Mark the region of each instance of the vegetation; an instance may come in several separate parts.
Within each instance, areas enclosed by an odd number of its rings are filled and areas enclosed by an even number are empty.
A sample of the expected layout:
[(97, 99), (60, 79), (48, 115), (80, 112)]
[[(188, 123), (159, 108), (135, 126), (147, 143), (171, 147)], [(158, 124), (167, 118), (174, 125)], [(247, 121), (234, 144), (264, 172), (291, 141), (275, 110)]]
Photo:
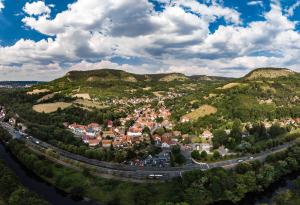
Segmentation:
[(203, 105), (201, 106), (195, 110), (190, 113), (187, 114), (183, 116), (183, 117), (187, 118), (191, 120), (196, 120), (200, 118), (208, 115), (215, 114), (217, 111), (218, 110), (214, 107), (209, 105)]
[(300, 204), (300, 177), (297, 178), (299, 179), (294, 180), (293, 183), (292, 188), (285, 191), (281, 192), (274, 197), (272, 205), (296, 205)]
[(235, 203), (241, 200), (247, 193), (251, 192), (262, 191), (278, 180), (282, 177), (292, 172), (300, 169), (300, 143), (284, 151), (269, 156), (266, 162), (262, 164), (258, 161), (241, 163), (235, 170), (225, 170), (221, 168), (212, 169), (207, 171), (195, 171), (184, 173), (182, 178), (177, 178), (165, 183), (158, 183), (153, 186), (149, 186), (146, 184), (140, 184), (110, 180), (89, 176), (87, 169), (81, 173), (63, 167), (52, 163), (44, 158), (32, 153), (25, 145), (17, 141), (13, 140), (9, 142), (9, 147), (16, 156), (23, 164), (46, 180), (59, 188), (69, 192), (77, 196), (87, 196), (93, 198), (106, 204), (170, 204), (174, 203), (197, 204), (204, 205), (219, 201), (230, 201)]
[[(37, 194), (30, 191), (23, 187), (20, 183), (18, 179), (10, 169), (5, 166), (4, 162), (0, 161), (0, 204), (13, 205), (24, 205), (28, 204), (33, 205), (48, 205), (48, 203), (39, 197)], [(1, 128), (0, 133), (1, 139), (7, 139), (9, 138), (3, 130)]]

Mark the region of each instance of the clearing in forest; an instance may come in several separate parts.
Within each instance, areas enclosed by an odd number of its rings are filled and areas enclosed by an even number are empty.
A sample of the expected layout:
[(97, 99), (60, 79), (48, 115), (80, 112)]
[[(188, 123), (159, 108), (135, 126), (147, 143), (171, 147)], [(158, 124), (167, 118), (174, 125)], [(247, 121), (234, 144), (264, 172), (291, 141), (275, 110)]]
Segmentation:
[(33, 106), (33, 110), (40, 113), (44, 112), (45, 113), (49, 113), (56, 112), (59, 108), (64, 109), (71, 106), (72, 104), (73, 103), (58, 102), (54, 102), (56, 103), (52, 103), (38, 104)]
[(217, 108), (214, 107), (210, 105), (203, 105), (201, 106), (197, 109), (192, 112), (187, 114), (182, 117), (187, 118), (191, 120), (197, 120), (197, 119), (208, 115), (213, 114), (217, 112)]

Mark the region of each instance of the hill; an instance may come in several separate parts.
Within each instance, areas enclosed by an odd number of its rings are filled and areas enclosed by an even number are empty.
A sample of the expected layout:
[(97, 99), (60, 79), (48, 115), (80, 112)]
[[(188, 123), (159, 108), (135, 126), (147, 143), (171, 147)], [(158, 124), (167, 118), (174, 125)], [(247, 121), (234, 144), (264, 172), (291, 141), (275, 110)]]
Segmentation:
[(68, 72), (65, 76), (54, 81), (55, 82), (63, 82), (61, 81), (70, 82), (80, 81), (93, 82), (107, 82), (112, 81), (135, 82), (147, 81), (146, 82), (152, 81), (167, 82), (175, 81), (198, 80), (205, 80), (209, 81), (214, 80), (226, 80), (230, 78), (223, 77), (209, 76), (201, 75), (187, 76), (181, 73), (171, 73), (149, 74), (135, 74), (120, 70), (108, 69), (98, 69), (100, 70), (78, 71), (72, 71)]
[(295, 74), (297, 73), (293, 71), (285, 68), (259, 68), (252, 71), (244, 77), (245, 80), (249, 80), (266, 79), (272, 79), (280, 77), (287, 77)]

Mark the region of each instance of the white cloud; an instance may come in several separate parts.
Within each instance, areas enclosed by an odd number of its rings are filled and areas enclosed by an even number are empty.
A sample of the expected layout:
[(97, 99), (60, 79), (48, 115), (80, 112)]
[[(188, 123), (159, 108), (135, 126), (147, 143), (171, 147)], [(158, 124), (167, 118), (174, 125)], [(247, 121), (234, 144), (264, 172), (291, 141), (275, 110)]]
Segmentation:
[[(164, 10), (158, 12), (154, 10), (153, 5), (146, 0), (79, 0), (69, 5), (68, 9), (51, 18), (49, 16), (50, 11), (33, 11), (23, 19), (24, 25), (43, 33), (54, 37), (36, 42), (30, 40), (20, 39), (14, 46), (0, 47), (0, 73), (10, 70), (13, 74), (21, 79), (29, 72), (48, 80), (62, 75), (70, 69), (94, 69), (106, 67), (141, 73), (172, 72), (183, 72), (187, 74), (201, 74), (235, 76), (243, 75), (251, 68), (266, 66), (278, 66), (283, 67), (288, 65), (295, 69), (300, 63), (300, 34), (295, 29), (296, 22), (291, 21), (284, 15), (278, 1), (273, 1), (270, 10), (263, 14), (264, 20), (250, 22), (245, 27), (240, 17), (240, 13), (234, 9), (226, 7), (214, 0), (210, 6), (200, 3), (195, 0), (181, 0), (165, 1)], [(143, 59), (137, 64), (120, 64), (112, 62), (115, 56), (130, 59)], [(210, 24), (221, 18), (226, 21), (212, 34), (209, 28)], [(45, 75), (45, 69), (49, 69), (49, 74)], [(6, 72), (6, 77), (14, 76)]]
[(290, 16), (294, 16), (294, 12), (300, 5), (300, 1), (297, 1), (296, 3), (291, 6), (291, 7), (286, 10), (287, 14)]
[(48, 16), (49, 15), (51, 11), (50, 6), (52, 7), (52, 5), (48, 6), (46, 5), (44, 1), (36, 1), (38, 2), (33, 2), (31, 3), (27, 2), (22, 10), (26, 13), (31, 16), (36, 15), (34, 16), (40, 15), (44, 15)]
[(255, 1), (248, 1), (247, 5), (252, 6), (259, 6), (263, 7), (263, 1), (259, 1), (259, 0), (258, 1), (254, 0)]
[(4, 0), (0, 0), (0, 12), (5, 8), (4, 4)]

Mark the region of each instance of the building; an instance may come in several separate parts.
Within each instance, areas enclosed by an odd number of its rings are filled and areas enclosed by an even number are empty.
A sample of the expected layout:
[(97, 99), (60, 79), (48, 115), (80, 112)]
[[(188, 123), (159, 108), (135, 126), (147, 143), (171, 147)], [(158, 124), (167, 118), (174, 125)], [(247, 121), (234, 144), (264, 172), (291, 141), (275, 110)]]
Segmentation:
[(112, 144), (112, 140), (102, 140), (102, 147), (105, 148), (110, 148)]
[(90, 127), (86, 129), (86, 135), (90, 137), (95, 138), (97, 134), (97, 131)]
[(208, 130), (206, 130), (202, 133), (201, 137), (208, 141), (208, 142), (212, 142), (211, 141), (213, 137), (213, 134)]
[(127, 135), (131, 137), (138, 137), (142, 136), (142, 130), (144, 129), (137, 127), (130, 127), (128, 130)]
[(190, 121), (190, 118), (189, 118), (185, 116), (184, 116), (182, 117), (181, 117), (180, 121), (181, 123), (185, 123)]

